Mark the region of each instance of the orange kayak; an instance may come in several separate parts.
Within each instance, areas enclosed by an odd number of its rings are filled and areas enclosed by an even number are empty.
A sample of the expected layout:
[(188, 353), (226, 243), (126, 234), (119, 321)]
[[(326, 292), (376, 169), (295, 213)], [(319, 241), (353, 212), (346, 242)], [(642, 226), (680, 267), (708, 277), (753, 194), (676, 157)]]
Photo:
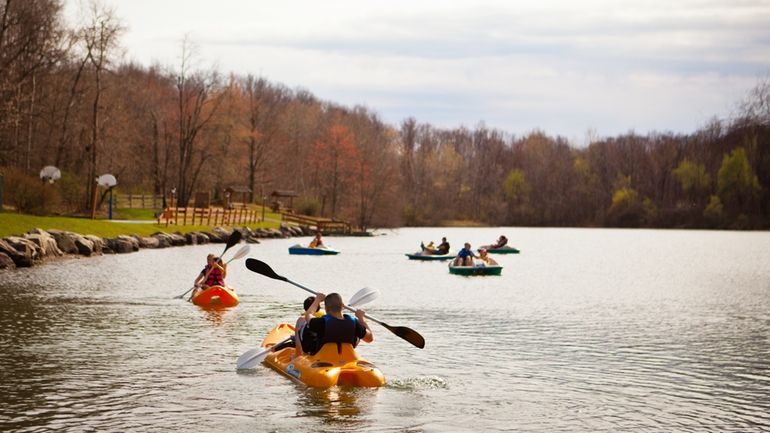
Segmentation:
[(232, 289), (222, 286), (212, 286), (205, 290), (197, 292), (192, 298), (192, 303), (202, 307), (212, 307), (216, 308), (227, 307), (235, 307), (239, 302), (239, 298)]
[[(368, 361), (358, 356), (351, 344), (341, 344), (339, 350), (336, 343), (327, 343), (314, 355), (304, 355), (297, 357), (293, 357), (295, 349), (291, 347), (272, 352), (265, 358), (264, 363), (293, 380), (310, 387), (321, 388), (326, 388), (336, 385), (356, 387), (379, 387), (385, 383), (385, 379), (381, 371), (374, 365)], [(271, 347), (294, 334), (294, 327), (288, 324), (279, 324), (269, 333), (262, 343), (262, 347)]]

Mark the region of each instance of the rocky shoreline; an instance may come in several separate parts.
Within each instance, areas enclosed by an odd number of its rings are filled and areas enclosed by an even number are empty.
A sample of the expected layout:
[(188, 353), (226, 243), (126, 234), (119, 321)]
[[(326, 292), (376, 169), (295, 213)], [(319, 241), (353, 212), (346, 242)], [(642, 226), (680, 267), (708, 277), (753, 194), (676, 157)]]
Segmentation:
[(247, 227), (229, 229), (218, 227), (209, 232), (172, 233), (158, 232), (150, 236), (122, 235), (112, 238), (103, 238), (91, 235), (83, 235), (67, 231), (34, 229), (21, 236), (11, 236), (0, 239), (0, 270), (30, 267), (50, 259), (67, 256), (89, 256), (107, 254), (123, 254), (145, 249), (152, 249), (213, 243), (226, 243), (234, 229), (240, 231), (246, 243), (259, 243), (259, 239), (272, 238), (283, 238), (313, 235), (314, 231), (304, 227), (281, 225), (279, 229), (258, 229), (252, 230)]

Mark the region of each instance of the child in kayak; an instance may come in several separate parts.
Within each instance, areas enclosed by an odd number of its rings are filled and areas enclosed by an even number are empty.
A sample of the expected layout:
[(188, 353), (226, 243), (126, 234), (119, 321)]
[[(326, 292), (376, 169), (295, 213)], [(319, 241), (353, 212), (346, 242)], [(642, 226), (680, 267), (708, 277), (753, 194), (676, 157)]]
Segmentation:
[(477, 264), (480, 265), (485, 266), (483, 265), (493, 266), (498, 265), (498, 263), (488, 255), (488, 252), (486, 248), (481, 248), (479, 251), (479, 257), (478, 257), (481, 262), (481, 263)]
[[(350, 343), (355, 348), (360, 340), (370, 343), (374, 340), (373, 334), (365, 320), (364, 311), (359, 309), (355, 311), (355, 318), (342, 313), (344, 304), (341, 296), (336, 293), (332, 293), (327, 296), (322, 293), (318, 293), (309, 309), (305, 313), (306, 324), (304, 333), (307, 334), (309, 330), (317, 335), (317, 346), (313, 348), (308, 347), (307, 353), (314, 354), (326, 343), (335, 343), (339, 345), (343, 343)], [(311, 312), (318, 308), (323, 300), (326, 314), (319, 318), (311, 318)]]
[(423, 254), (428, 255), (445, 255), (449, 253), (450, 247), (449, 243), (447, 242), (446, 237), (442, 237), (442, 241), (437, 248), (432, 248), (432, 242), (426, 247), (422, 246)]
[(206, 289), (212, 286), (225, 286), (224, 278), (226, 277), (226, 266), (221, 259), (210, 253), (207, 257), (207, 263), (196, 279), (194, 285), (197, 287), (193, 293), (193, 297), (198, 292)]

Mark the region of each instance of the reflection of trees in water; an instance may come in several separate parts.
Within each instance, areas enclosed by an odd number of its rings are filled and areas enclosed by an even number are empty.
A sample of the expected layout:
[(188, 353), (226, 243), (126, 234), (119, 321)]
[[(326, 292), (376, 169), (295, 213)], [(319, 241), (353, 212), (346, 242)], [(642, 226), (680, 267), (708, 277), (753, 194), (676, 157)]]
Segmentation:
[(371, 426), (371, 419), (367, 419), (366, 415), (375, 407), (378, 393), (378, 388), (358, 388), (336, 387), (325, 389), (306, 388), (301, 385), (296, 385), (302, 388), (299, 393), (297, 403), (299, 407), (297, 413), (297, 417), (310, 417), (318, 420), (324, 425), (332, 427), (334, 431), (359, 431)]

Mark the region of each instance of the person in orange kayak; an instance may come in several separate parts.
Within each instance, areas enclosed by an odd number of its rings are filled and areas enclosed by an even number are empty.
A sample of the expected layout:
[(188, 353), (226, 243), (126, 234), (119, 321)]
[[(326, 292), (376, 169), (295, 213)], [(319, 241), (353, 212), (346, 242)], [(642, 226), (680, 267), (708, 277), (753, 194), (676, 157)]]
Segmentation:
[(199, 291), (204, 290), (212, 286), (224, 286), (225, 284), (224, 280), (227, 272), (225, 263), (223, 264), (222, 260), (213, 254), (209, 254), (207, 257), (207, 263), (196, 279), (194, 284), (196, 288), (192, 295), (194, 295)]
[(324, 246), (322, 238), (321, 231), (317, 232), (313, 240), (310, 242), (309, 247), (312, 248), (317, 248), (322, 247)]
[[(302, 345), (307, 353), (314, 354), (326, 343), (338, 343), (338, 348), (341, 343), (349, 343), (355, 348), (361, 339), (370, 344), (374, 339), (373, 334), (365, 320), (364, 311), (359, 309), (355, 311), (355, 317), (342, 313), (344, 304), (341, 296), (336, 293), (328, 294), (318, 293), (310, 307), (305, 314), (306, 325), (303, 334), (307, 335), (309, 331), (315, 333), (317, 340), (315, 347), (305, 347), (304, 341)], [(323, 301), (326, 313), (322, 318), (311, 318), (312, 313)]]

